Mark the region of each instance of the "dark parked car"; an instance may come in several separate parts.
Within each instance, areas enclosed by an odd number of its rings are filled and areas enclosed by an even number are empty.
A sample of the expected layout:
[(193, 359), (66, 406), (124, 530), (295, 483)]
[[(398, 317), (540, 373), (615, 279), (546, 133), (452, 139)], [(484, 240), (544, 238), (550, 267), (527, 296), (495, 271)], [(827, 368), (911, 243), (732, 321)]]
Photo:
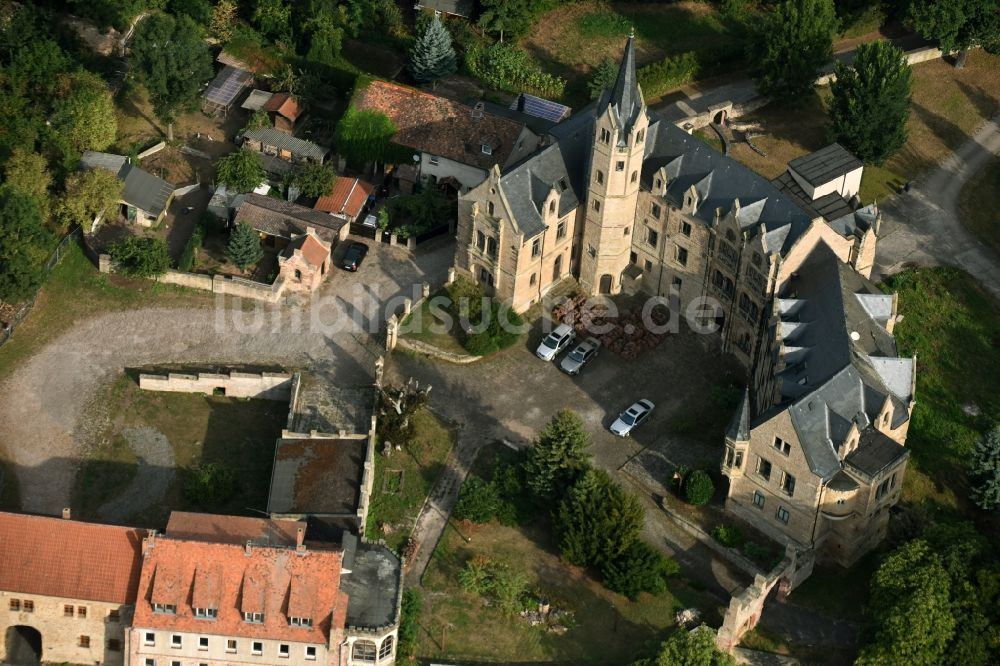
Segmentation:
[(357, 271), (361, 265), (369, 250), (368, 246), (359, 242), (354, 242), (348, 248), (344, 256), (341, 264), (344, 269), (350, 271)]

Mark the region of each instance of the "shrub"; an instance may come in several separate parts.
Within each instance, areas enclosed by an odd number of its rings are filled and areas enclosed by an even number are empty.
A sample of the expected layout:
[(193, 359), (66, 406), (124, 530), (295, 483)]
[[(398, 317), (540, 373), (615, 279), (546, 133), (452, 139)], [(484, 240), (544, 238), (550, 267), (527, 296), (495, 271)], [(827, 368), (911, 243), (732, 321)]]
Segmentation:
[(756, 562), (764, 561), (770, 554), (767, 549), (752, 541), (746, 541), (742, 546), (741, 551), (744, 556)]
[(468, 561), (462, 571), (459, 572), (458, 579), (461, 586), (468, 591), (489, 598), (506, 615), (513, 615), (524, 609), (528, 589), (527, 578), (519, 571), (513, 569), (505, 563), (497, 561), (482, 555), (477, 555)]
[(399, 656), (405, 659), (413, 656), (415, 652), (418, 627), (422, 604), (420, 590), (411, 588), (406, 590), (403, 594), (401, 604), (397, 652)]
[(492, 483), (488, 483), (478, 477), (470, 477), (462, 485), (459, 496), (453, 511), (453, 516), (459, 520), (466, 520), (480, 524), (488, 523), (496, 515), (501, 501), (496, 487)]
[(194, 229), (178, 261), (177, 269), (184, 272), (188, 272), (193, 268), (196, 252), (202, 246), (205, 234), (203, 226), (199, 223)]
[(690, 504), (697, 505), (703, 505), (708, 503), (711, 499), (715, 491), (714, 484), (708, 473), (702, 470), (696, 470), (685, 478), (684, 485), (684, 490), (685, 498)]
[(713, 529), (712, 534), (713, 538), (724, 546), (731, 547), (739, 547), (743, 542), (744, 538), (740, 529), (736, 526), (722, 525), (718, 525)]
[(517, 462), (509, 462), (498, 457), (494, 463), (493, 479), (489, 483), (478, 477), (469, 477), (462, 486), (453, 514), (456, 519), (469, 521), (480, 524), (486, 523), (495, 518), (503, 525), (511, 526), (527, 522), (533, 514), (533, 506), (525, 494), (523, 454), (519, 454)]
[(133, 277), (149, 278), (164, 274), (170, 266), (171, 261), (165, 241), (158, 238), (129, 236), (111, 245), (109, 253), (118, 270)]
[(635, 540), (620, 557), (606, 564), (602, 569), (605, 585), (612, 590), (635, 600), (641, 592), (648, 592), (652, 594), (660, 594), (667, 589), (667, 579), (679, 571), (680, 566), (644, 541)]
[(546, 73), (530, 57), (528, 53), (508, 43), (497, 43), (485, 48), (475, 45), (467, 50), (465, 58), (466, 67), (470, 74), (492, 87), (514, 93), (526, 92), (548, 98), (558, 98), (563, 96), (566, 81)]
[(488, 331), (494, 340), (498, 349), (502, 350), (513, 346), (521, 337), (521, 329), (524, 323), (522, 318), (512, 308), (510, 304), (494, 301), (491, 309), (492, 313), (490, 324)]
[(648, 98), (658, 97), (672, 89), (691, 81), (698, 73), (700, 65), (697, 55), (693, 52), (685, 52), (674, 56), (669, 56), (658, 62), (650, 64), (640, 68), (637, 73), (638, 81), (642, 88), (644, 95)]
[(185, 484), (184, 491), (185, 498), (190, 502), (202, 507), (212, 507), (225, 503), (235, 495), (237, 488), (235, 476), (231, 470), (216, 463), (208, 463), (195, 468), (191, 472)]

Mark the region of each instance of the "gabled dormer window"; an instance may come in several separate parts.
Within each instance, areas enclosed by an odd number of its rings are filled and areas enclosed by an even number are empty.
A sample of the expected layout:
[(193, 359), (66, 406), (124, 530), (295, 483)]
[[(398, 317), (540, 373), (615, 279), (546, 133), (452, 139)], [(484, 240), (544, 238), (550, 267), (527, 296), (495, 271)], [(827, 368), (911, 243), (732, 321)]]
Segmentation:
[(155, 613), (174, 615), (176, 614), (176, 605), (169, 604), (165, 604), (153, 603), (153, 609)]
[(243, 612), (243, 618), (245, 622), (256, 624), (263, 624), (263, 613), (257, 613)]
[(217, 618), (217, 609), (211, 608), (194, 608), (194, 614), (196, 618), (205, 619), (213, 619), (213, 620)]
[(293, 627), (299, 627), (308, 628), (312, 627), (312, 618), (297, 617), (293, 616), (289, 618), (289, 625)]

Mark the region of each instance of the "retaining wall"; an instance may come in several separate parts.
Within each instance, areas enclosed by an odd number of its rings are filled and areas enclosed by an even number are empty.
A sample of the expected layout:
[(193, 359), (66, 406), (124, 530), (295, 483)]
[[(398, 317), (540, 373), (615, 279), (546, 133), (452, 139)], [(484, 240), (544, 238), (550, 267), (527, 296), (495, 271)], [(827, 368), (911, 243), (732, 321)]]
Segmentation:
[(140, 374), (139, 383), (140, 389), (153, 391), (212, 394), (216, 389), (224, 389), (226, 397), (254, 398), (281, 401), (289, 401), (293, 382), (293, 375), (288, 373), (250, 373), (233, 371), (228, 373), (200, 373), (194, 374), (170, 373), (166, 375)]

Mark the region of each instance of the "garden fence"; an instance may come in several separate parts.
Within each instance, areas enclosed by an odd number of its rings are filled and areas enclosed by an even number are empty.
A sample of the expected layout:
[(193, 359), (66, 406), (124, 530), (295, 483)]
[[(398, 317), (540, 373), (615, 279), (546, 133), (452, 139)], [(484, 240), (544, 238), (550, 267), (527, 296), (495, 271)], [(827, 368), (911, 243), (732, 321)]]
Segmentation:
[[(23, 303), (14, 315), (12, 319), (0, 332), (0, 348), (10, 340), (18, 326), (28, 315), (36, 304), (40, 287), (27, 302)], [(66, 234), (60, 241), (48, 259), (45, 266), (46, 279), (61, 260), (65, 253), (69, 244), (79, 239), (81, 234), (81, 227), (76, 227)]]

